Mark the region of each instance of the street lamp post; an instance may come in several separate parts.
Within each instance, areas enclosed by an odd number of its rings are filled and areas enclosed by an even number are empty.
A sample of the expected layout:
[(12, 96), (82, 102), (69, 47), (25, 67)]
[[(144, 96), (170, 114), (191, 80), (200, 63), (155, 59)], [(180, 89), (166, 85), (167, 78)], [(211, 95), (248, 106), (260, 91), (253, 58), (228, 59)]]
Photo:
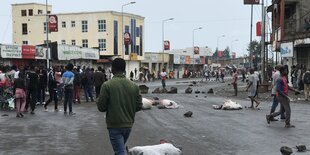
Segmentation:
[[(231, 41), (231, 47), (230, 45), (231, 49), (230, 48), (231, 52), (233, 52), (233, 42), (236, 42), (240, 40), (236, 39)], [(230, 59), (231, 61), (231, 65), (232, 63), (232, 57)], [(232, 54), (233, 53), (231, 53), (231, 54)]]
[(174, 20), (174, 18), (170, 18), (168, 19), (162, 20), (162, 70), (164, 67), (164, 49), (165, 51), (164, 44), (164, 23), (168, 21)]
[(49, 30), (48, 22), (49, 23), (48, 8), (48, 0), (46, 0), (46, 45), (47, 49), (46, 54), (46, 60), (47, 62), (46, 65), (48, 71), (50, 67), (49, 57), (50, 53), (49, 48), (48, 36)]
[(127, 4), (122, 5), (122, 12), (121, 10), (122, 16), (122, 56), (124, 60), (125, 58), (125, 51), (124, 48), (125, 50), (124, 45), (124, 23), (123, 25), (124, 21), (123, 16), (124, 15), (123, 10), (124, 7), (128, 5), (134, 4), (137, 2), (132, 1), (134, 2), (125, 3)]
[(222, 35), (218, 37), (217, 40), (217, 49), (216, 47), (217, 53), (217, 64), (218, 62), (218, 53), (219, 43), (219, 39), (225, 37), (225, 35)]
[(195, 48), (195, 31), (198, 30), (202, 29), (202, 27), (198, 27), (198, 28), (193, 29), (192, 33), (193, 35), (193, 52), (192, 57), (193, 55), (193, 72), (194, 70), (195, 61), (194, 57), (195, 51), (194, 52)]

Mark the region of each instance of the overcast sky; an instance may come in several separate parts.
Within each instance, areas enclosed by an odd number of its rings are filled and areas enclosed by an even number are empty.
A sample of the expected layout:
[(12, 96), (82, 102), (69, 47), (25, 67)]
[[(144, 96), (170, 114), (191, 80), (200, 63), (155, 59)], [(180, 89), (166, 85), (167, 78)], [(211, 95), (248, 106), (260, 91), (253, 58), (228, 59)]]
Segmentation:
[[(153, 52), (162, 50), (162, 20), (169, 18), (174, 18), (174, 20), (165, 23), (165, 40), (170, 40), (172, 49), (180, 49), (192, 46), (193, 42), (192, 32), (194, 28), (202, 27), (204, 28), (195, 32), (195, 46), (208, 46), (214, 51), (217, 45), (217, 38), (222, 35), (226, 36), (219, 39), (219, 49), (221, 50), (228, 46), (233, 46), (233, 51), (237, 52), (237, 57), (247, 53), (246, 47), (250, 39), (250, 6), (243, 4), (243, 0), (131, 0), (137, 3), (124, 7), (124, 12), (140, 15), (145, 17), (145, 51), (151, 51)], [(128, 0), (48, 0), (49, 4), (53, 5), (52, 13), (62, 13), (88, 11), (104, 11), (111, 10), (121, 12), (121, 6), (132, 1)], [(11, 4), (20, 3), (27, 3), (32, 2), (45, 4), (45, 0), (0, 0), (0, 43), (12, 43), (12, 27)], [(255, 23), (261, 19), (261, 6), (254, 6), (253, 35), (255, 39), (260, 39), (255, 36)]]

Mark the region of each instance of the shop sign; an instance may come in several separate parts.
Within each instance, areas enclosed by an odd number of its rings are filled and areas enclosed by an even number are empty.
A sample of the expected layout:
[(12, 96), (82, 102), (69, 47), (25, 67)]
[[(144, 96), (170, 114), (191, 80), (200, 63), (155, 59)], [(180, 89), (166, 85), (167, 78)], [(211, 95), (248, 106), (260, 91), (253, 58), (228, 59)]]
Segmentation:
[(22, 45), (22, 58), (25, 59), (35, 59), (36, 51), (36, 47), (32, 45)]
[(282, 57), (287, 57), (285, 58), (293, 57), (293, 42), (290, 42), (286, 43), (281, 43), (280, 50)]
[(185, 62), (186, 57), (185, 59), (186, 56), (185, 55), (181, 55), (180, 58), (180, 64), (185, 64), (186, 60)]
[(66, 60), (77, 59), (81, 59), (82, 57), (82, 51), (80, 47), (68, 45), (58, 45), (58, 59), (61, 60)]
[(38, 46), (37, 46), (36, 47), (35, 59), (48, 59), (46, 58), (47, 48), (42, 47)]
[(20, 45), (1, 45), (1, 57), (4, 58), (16, 58), (21, 59), (22, 57), (21, 53), (22, 49)]
[(82, 57), (83, 59), (98, 60), (99, 58), (99, 51), (96, 49), (83, 48), (81, 49), (82, 51)]
[(130, 43), (130, 33), (129, 32), (125, 32), (124, 35), (124, 43), (125, 45), (129, 45)]
[(190, 56), (186, 56), (185, 59), (185, 64), (190, 64), (191, 63), (191, 59)]

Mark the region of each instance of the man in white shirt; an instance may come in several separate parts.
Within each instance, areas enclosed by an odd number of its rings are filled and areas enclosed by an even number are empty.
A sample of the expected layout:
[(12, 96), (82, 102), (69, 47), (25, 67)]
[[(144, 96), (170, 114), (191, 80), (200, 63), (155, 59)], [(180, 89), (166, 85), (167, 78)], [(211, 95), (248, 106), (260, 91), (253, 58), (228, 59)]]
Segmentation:
[(160, 74), (160, 77), (162, 81), (162, 87), (165, 88), (166, 87), (166, 83), (167, 73), (166, 74), (165, 70), (164, 68)]

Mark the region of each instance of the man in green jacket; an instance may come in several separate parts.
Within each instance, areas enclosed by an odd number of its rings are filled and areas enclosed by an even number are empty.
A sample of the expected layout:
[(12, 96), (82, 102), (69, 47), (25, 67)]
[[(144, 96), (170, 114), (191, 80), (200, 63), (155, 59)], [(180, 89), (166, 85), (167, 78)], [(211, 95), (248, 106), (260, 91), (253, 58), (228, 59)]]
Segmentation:
[(112, 145), (115, 155), (125, 155), (125, 144), (130, 134), (134, 121), (135, 113), (141, 110), (142, 106), (142, 97), (139, 90), (138, 86), (134, 83), (128, 79), (124, 76), (126, 64), (124, 60), (125, 59), (117, 58), (112, 61), (112, 72), (114, 76), (111, 80), (104, 83), (101, 88), (99, 97), (97, 101), (97, 107), (100, 112), (106, 112), (106, 122), (109, 133), (110, 141)]

